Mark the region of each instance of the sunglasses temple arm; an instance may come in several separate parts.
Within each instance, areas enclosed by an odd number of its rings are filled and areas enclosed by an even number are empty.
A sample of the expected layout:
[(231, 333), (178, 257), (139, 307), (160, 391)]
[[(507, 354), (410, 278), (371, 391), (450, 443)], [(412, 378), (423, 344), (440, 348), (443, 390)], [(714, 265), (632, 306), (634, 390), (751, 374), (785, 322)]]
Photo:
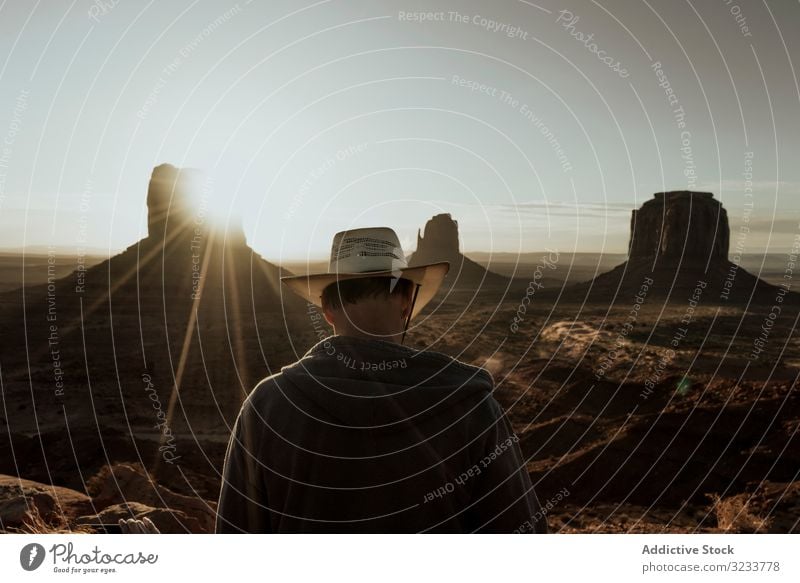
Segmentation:
[(407, 330), (408, 329), (413, 312), (417, 297), (420, 286), (420, 284), (416, 284), (410, 309), (408, 316), (407, 316), (402, 336), (401, 341), (401, 345), (403, 345)]

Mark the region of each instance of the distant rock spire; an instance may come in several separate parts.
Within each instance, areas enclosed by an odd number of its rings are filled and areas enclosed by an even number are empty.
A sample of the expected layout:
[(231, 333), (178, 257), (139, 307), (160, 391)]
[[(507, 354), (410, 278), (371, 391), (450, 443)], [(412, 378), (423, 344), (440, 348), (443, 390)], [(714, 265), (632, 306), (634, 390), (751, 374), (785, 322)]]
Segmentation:
[(200, 171), (192, 169), (180, 169), (168, 164), (162, 164), (153, 169), (149, 183), (147, 197), (148, 219), (148, 237), (162, 239), (166, 237), (167, 233), (179, 230), (184, 230), (188, 233), (188, 226), (193, 220), (193, 202), (199, 198), (193, 199), (193, 192), (202, 179)]
[(505, 286), (508, 282), (508, 278), (492, 272), (463, 255), (460, 250), (458, 222), (448, 212), (433, 216), (426, 224), (423, 231), (418, 230), (417, 247), (408, 262), (411, 266), (444, 261), (450, 262), (450, 269), (445, 280), (445, 287), (457, 287), (473, 289), (489, 286)]
[(238, 217), (229, 221), (226, 225), (221, 224), (217, 217), (209, 216), (208, 198), (214, 195), (214, 185), (201, 170), (189, 168), (178, 168), (168, 164), (162, 164), (153, 169), (149, 183), (147, 197), (148, 219), (148, 239), (152, 242), (191, 240), (201, 232), (205, 236), (213, 234), (220, 241), (224, 239), (228, 245), (242, 245), (246, 243), (241, 221)]

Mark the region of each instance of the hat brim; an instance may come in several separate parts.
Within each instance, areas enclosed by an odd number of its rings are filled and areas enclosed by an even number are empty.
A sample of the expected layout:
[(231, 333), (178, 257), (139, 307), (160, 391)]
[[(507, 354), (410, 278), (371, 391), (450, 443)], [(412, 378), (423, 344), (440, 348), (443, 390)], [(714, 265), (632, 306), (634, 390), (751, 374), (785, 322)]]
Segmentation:
[(425, 306), (435, 295), (439, 289), (449, 269), (449, 262), (438, 262), (430, 264), (394, 270), (352, 273), (324, 273), (282, 277), (281, 281), (292, 291), (318, 307), (322, 305), (321, 298), (323, 290), (329, 285), (338, 281), (374, 277), (391, 277), (407, 279), (419, 285), (419, 290), (411, 319), (415, 318)]

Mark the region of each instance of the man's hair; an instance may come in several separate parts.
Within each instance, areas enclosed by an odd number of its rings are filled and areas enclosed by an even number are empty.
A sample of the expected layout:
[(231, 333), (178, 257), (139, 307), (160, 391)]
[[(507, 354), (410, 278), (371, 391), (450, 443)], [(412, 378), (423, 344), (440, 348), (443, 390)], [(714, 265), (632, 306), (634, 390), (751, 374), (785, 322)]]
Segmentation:
[[(331, 284), (324, 288), (321, 298), (323, 306), (333, 309), (340, 309), (343, 304), (353, 304), (365, 298), (374, 297), (388, 297), (392, 295), (407, 295), (414, 286), (414, 282), (403, 278), (399, 279), (384, 276), (380, 277), (370, 277), (344, 280)], [(395, 281), (393, 289), (391, 283)]]

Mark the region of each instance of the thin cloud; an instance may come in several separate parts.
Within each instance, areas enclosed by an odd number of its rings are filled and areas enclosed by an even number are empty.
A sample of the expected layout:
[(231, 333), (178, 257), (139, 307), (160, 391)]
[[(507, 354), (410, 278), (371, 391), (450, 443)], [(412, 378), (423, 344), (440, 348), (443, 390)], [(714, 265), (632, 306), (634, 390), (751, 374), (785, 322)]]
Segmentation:
[[(796, 234), (800, 235), (800, 213), (793, 218), (751, 218), (746, 224), (750, 229), (750, 232), (781, 234)], [(746, 225), (740, 220), (731, 220), (731, 225), (732, 235), (734, 235), (736, 230), (741, 226)]]

